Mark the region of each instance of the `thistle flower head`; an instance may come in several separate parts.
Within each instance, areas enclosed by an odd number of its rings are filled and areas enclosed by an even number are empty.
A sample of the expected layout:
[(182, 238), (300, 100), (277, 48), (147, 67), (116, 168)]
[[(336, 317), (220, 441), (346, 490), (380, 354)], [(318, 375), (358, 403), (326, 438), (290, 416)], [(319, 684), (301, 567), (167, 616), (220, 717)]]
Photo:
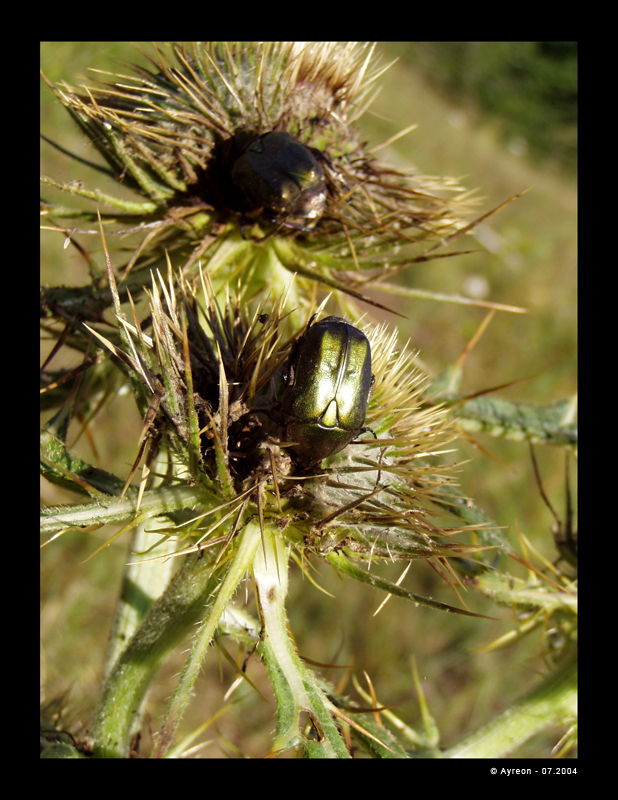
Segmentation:
[[(217, 254), (215, 286), (231, 281), (240, 273), (255, 286), (281, 286), (280, 269), (300, 273), (296, 303), (311, 281), (319, 280), (356, 296), (363, 296), (354, 288), (360, 279), (338, 274), (350, 270), (398, 267), (414, 258), (397, 253), (398, 245), (440, 242), (464, 229), (467, 200), (452, 197), (463, 190), (450, 179), (440, 180), (386, 167), (375, 159), (362, 140), (356, 124), (367, 106), (376, 79), (384, 70), (371, 47), (359, 43), (195, 43), (154, 50), (150, 68), (134, 67), (130, 75), (112, 75), (111, 82), (76, 90), (67, 86), (54, 88), (57, 96), (105, 160), (111, 175), (143, 196), (142, 203), (129, 203), (72, 185), (59, 187), (113, 206), (115, 213), (108, 218), (131, 225), (146, 225), (147, 234), (126, 267), (154, 262), (162, 244), (171, 254), (182, 247), (181, 259), (171, 256), (188, 273), (199, 257)], [(53, 204), (44, 204), (45, 213), (54, 215)]]
[[(289, 417), (283, 404), (291, 362), (302, 333), (286, 333), (285, 299), (264, 303), (250, 316), (242, 299), (228, 297), (222, 311), (207, 279), (203, 276), (202, 293), (210, 300), (202, 308), (195, 292), (184, 281), (178, 298), (172, 281), (165, 282), (159, 277), (149, 292), (153, 335), (145, 336), (139, 325), (120, 320), (126, 335), (124, 349), (98, 337), (138, 375), (139, 406), (152, 408), (152, 397), (156, 395), (156, 424), (150, 414), (152, 437), (158, 447), (163, 436), (177, 462), (176, 474), (207, 490), (206, 513), (200, 514), (191, 538), (206, 547), (219, 527), (212, 521), (236, 513), (235, 532), (252, 515), (280, 520), (282, 536), (296, 547), (326, 554), (341, 547), (358, 558), (430, 558), (470, 552), (465, 546), (448, 540), (460, 527), (447, 532), (432, 522), (431, 500), (450, 480), (448, 468), (437, 466), (436, 458), (454, 437), (452, 424), (441, 407), (423, 406), (424, 376), (412, 365), (413, 354), (399, 348), (396, 333), (389, 333), (386, 326), (364, 326), (374, 357), (370, 365), (375, 379), (368, 402), (365, 427), (349, 435), (345, 449), (334, 448), (331, 457), (307, 463), (289, 440)], [(303, 435), (303, 420), (295, 419), (297, 435)], [(337, 432), (323, 429), (327, 441)]]

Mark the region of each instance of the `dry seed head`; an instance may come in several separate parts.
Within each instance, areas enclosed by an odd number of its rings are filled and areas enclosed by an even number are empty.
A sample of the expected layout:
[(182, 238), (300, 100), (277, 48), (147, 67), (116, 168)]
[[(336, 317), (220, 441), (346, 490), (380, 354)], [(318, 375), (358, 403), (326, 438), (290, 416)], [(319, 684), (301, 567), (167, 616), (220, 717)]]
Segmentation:
[[(148, 55), (152, 68), (133, 67), (133, 74), (111, 75), (111, 82), (78, 90), (65, 86), (54, 91), (105, 159), (116, 178), (155, 203), (144, 219), (163, 216), (162, 227), (181, 221), (203, 235), (216, 233), (219, 222), (239, 219), (238, 192), (230, 177), (235, 160), (251, 140), (274, 131), (288, 133), (319, 156), (327, 189), (327, 200), (322, 219), (316, 221), (315, 240), (335, 254), (356, 258), (356, 253), (379, 245), (382, 253), (389, 243), (410, 242), (448, 236), (465, 225), (461, 215), (466, 205), (443, 198), (461, 189), (453, 182), (409, 174), (382, 165), (366, 152), (355, 124), (365, 109), (377, 77), (386, 69), (375, 56), (373, 46), (356, 43), (205, 43), (171, 44)], [(314, 224), (286, 223), (285, 214), (279, 214), (277, 234), (294, 236)], [(274, 221), (267, 213), (262, 222)]]
[[(277, 517), (283, 534), (301, 548), (304, 543), (323, 553), (344, 543), (350, 552), (369, 557), (407, 558), (462, 554), (462, 546), (441, 542), (454, 532), (442, 530), (433, 523), (430, 503), (433, 491), (450, 481), (451, 468), (435, 464), (435, 458), (455, 436), (451, 424), (441, 408), (422, 406), (423, 376), (412, 366), (413, 354), (398, 350), (396, 337), (383, 325), (367, 330), (374, 354), (375, 387), (366, 418), (378, 438), (368, 432), (320, 466), (299, 473), (283, 447), (284, 425), (277, 413), (283, 380), (282, 376), (295, 336), (286, 339), (282, 334), (284, 300), (248, 317), (242, 300), (229, 298), (223, 311), (219, 307), (205, 276), (202, 290), (209, 299), (206, 308), (200, 308), (194, 291), (184, 282), (178, 297), (171, 280), (166, 284), (159, 278), (150, 291), (153, 338), (124, 323), (135, 339), (130, 360), (146, 385), (152, 384), (154, 375), (161, 375), (158, 434), (167, 440), (185, 476), (189, 474), (191, 482), (210, 487), (208, 496), (248, 517), (259, 507), (261, 515)], [(210, 531), (212, 518), (204, 524)]]

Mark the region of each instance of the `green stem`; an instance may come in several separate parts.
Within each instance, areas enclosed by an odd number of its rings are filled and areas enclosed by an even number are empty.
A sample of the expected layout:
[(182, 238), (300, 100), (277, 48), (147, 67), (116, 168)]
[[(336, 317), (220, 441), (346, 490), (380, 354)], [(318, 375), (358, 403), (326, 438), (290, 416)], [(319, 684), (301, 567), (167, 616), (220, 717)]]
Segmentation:
[(191, 696), (194, 683), (201, 669), (204, 658), (222, 614), (250, 567), (260, 541), (260, 528), (257, 522), (247, 524), (239, 538), (239, 544), (233, 560), (214, 596), (210, 598), (208, 612), (196, 636), (194, 643), (171, 702), (166, 719), (157, 741), (154, 757), (164, 757), (172, 744), (177, 726)]
[(153, 678), (173, 650), (204, 615), (212, 604), (214, 594), (221, 580), (220, 572), (210, 573), (195, 555), (187, 557), (165, 592), (154, 604), (123, 652), (117, 659), (104, 685), (102, 696), (90, 730), (94, 756), (101, 758), (124, 758), (128, 756), (132, 733)]
[[(278, 721), (276, 738), (273, 747), (275, 753), (296, 745), (300, 746), (307, 757), (322, 758), (349, 758), (349, 753), (332, 717), (333, 706), (318, 685), (314, 675), (306, 667), (299, 657), (289, 632), (285, 607), (285, 599), (287, 594), (289, 554), (288, 548), (277, 532), (265, 529), (263, 547), (257, 551), (254, 563), (254, 577), (263, 625), (263, 640), (259, 650), (266, 664), (276, 695), (278, 710)], [(307, 737), (305, 729), (309, 725), (312, 734)]]
[[(169, 519), (162, 517), (153, 519), (147, 518), (135, 529), (129, 550), (133, 555), (125, 567), (121, 591), (111, 635), (106, 664), (106, 676), (110, 675), (117, 660), (155, 602), (164, 592), (171, 580), (175, 566), (171, 555), (177, 547), (177, 543), (172, 537), (164, 539), (153, 551), (152, 547), (153, 534), (158, 528), (169, 529)], [(137, 555), (143, 552), (149, 554), (144, 557)], [(162, 556), (159, 560), (152, 560), (154, 556)]]
[[(105, 497), (92, 503), (65, 507), (50, 507), (41, 511), (41, 534), (51, 535), (65, 528), (85, 528), (89, 526), (120, 522), (135, 518), (137, 513), (137, 501), (135, 492), (129, 492), (121, 501), (114, 497)], [(171, 486), (145, 492), (141, 500), (139, 514), (146, 518), (151, 518), (197, 505), (204, 502), (204, 490), (198, 486)]]

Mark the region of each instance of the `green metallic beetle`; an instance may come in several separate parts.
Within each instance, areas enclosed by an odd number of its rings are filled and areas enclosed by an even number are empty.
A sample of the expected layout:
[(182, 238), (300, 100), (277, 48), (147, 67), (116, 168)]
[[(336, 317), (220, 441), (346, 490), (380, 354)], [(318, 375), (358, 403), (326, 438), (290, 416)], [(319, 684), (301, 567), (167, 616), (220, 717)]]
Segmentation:
[(371, 351), (368, 339), (361, 331), (340, 317), (329, 316), (312, 325), (313, 318), (290, 356), (282, 405), (286, 439), (296, 444), (291, 448), (298, 464), (304, 468), (317, 464), (325, 458), (340, 451), (360, 434), (368, 429), (364, 427), (368, 399), (374, 379), (371, 369)]
[(231, 179), (242, 199), (242, 203), (249, 212), (261, 211), (279, 221), (289, 218), (303, 220), (318, 220), (323, 214), (327, 193), (323, 170), (316, 156), (317, 151), (304, 145), (288, 132), (269, 132), (251, 141), (234, 161), (231, 171)]

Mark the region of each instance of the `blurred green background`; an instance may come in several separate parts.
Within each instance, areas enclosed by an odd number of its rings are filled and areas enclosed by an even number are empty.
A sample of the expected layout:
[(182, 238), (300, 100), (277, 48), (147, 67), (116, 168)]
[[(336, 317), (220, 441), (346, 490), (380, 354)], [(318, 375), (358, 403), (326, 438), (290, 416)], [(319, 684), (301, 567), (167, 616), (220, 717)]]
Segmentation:
[[(380, 160), (428, 174), (458, 177), (467, 188), (478, 188), (480, 215), (526, 188), (531, 190), (454, 247), (478, 252), (413, 266), (402, 275), (402, 283), (427, 290), (468, 295), (527, 308), (527, 315), (498, 313), (466, 363), (463, 390), (471, 392), (525, 378), (502, 394), (510, 399), (545, 405), (576, 392), (576, 176), (577, 44), (566, 42), (379, 43), (384, 62), (399, 59), (379, 80), (382, 89), (360, 123), (370, 147), (378, 144), (415, 122), (419, 127), (379, 153)], [(322, 566), (319, 580), (336, 598), (326, 598), (296, 572), (289, 603), (290, 620), (301, 654), (315, 661), (353, 665), (370, 673), (381, 703), (394, 706), (407, 722), (419, 721), (409, 668), (410, 655), (415, 654), (430, 705), (446, 746), (493, 716), (538, 680), (540, 641), (538, 636), (496, 654), (475, 652), (515, 624), (511, 614), (468, 592), (465, 599), (470, 609), (497, 618), (491, 621), (441, 615), (392, 598), (376, 618), (373, 614), (383, 598), (377, 592), (345, 583)], [(95, 702), (125, 551), (118, 545), (84, 565), (83, 561), (100, 543), (96, 535), (71, 534), (42, 552), (42, 678), (47, 699), (69, 688), (73, 717), (86, 721)], [(535, 486), (527, 445), (479, 435), (478, 442), (493, 458), (463, 440), (459, 449), (461, 487), (502, 526), (514, 546), (517, 526), (551, 559), (555, 558), (550, 528), (553, 521)], [(454, 362), (485, 316), (486, 310), (422, 299), (395, 306), (407, 319), (391, 319), (434, 376)], [(143, 56), (127, 43), (53, 43), (41, 45), (41, 69), (53, 84), (63, 80), (75, 86), (97, 77), (89, 68), (125, 73), (112, 59), (144, 63)], [(83, 436), (75, 448), (84, 458), (125, 476), (134, 457), (140, 423), (130, 397), (113, 402), (94, 429), (94, 447)], [(218, 722), (218, 733), (253, 757), (266, 754), (274, 724), (274, 704), (250, 696)], [(41, 275), (43, 283), (85, 284), (86, 265), (73, 249), (63, 250), (63, 234), (42, 232)], [(188, 730), (216, 711), (232, 679), (230, 667), (211, 653), (186, 724)], [(97, 156), (41, 81), (41, 130), (46, 136), (84, 157)], [(61, 180), (82, 180), (86, 187), (108, 188), (97, 174), (41, 143), (41, 172)], [(556, 508), (564, 515), (564, 453), (557, 448), (536, 447), (546, 492)], [(426, 564), (414, 564), (404, 583), (414, 592), (457, 605), (456, 598)], [(182, 656), (167, 664), (151, 703), (155, 731)], [(531, 742), (516, 755), (548, 756), (555, 732)], [(248, 672), (269, 698), (268, 686), (259, 664), (253, 662)], [(74, 502), (42, 484), (42, 503)], [(95, 236), (80, 239), (95, 255), (100, 249)], [(386, 576), (396, 581), (401, 568), (384, 567)], [(220, 755), (220, 745), (214, 743), (204, 755)], [(508, 571), (523, 574), (513, 562)]]

